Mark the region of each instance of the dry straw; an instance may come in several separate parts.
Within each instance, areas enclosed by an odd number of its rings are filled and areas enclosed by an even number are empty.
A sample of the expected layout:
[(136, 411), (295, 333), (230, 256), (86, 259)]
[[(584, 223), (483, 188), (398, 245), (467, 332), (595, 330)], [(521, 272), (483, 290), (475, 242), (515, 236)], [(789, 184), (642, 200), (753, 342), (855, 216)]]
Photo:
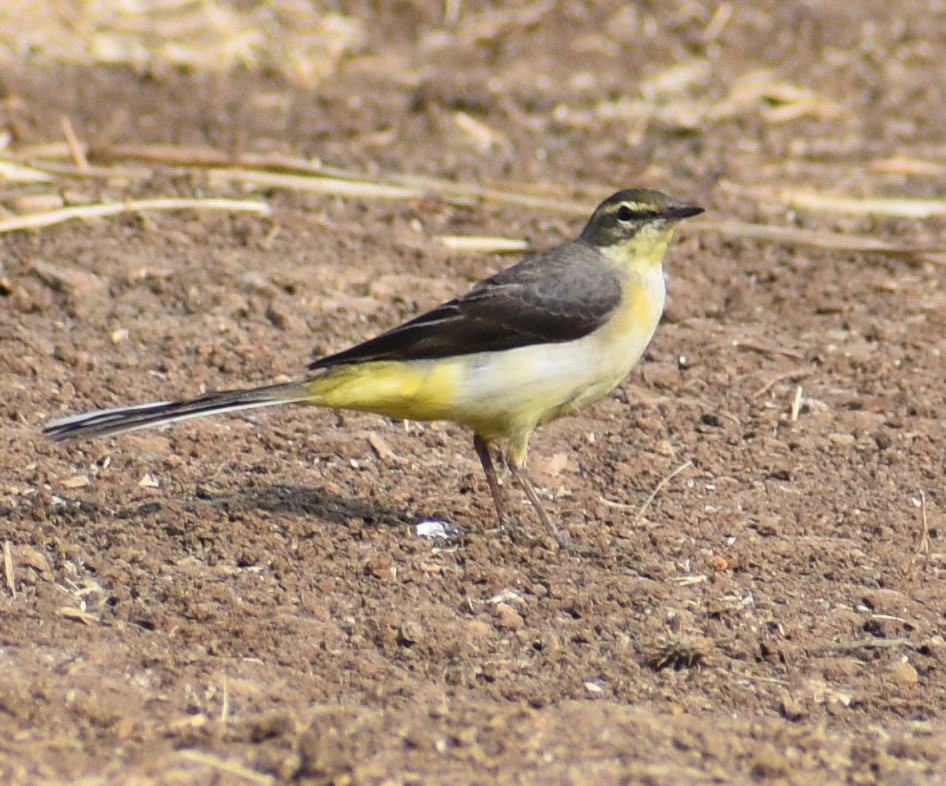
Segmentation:
[[(87, 159), (76, 160), (76, 141), (13, 152), (0, 150), (0, 181), (56, 185), (63, 176), (144, 179), (151, 175), (151, 165), (165, 165), (188, 171), (222, 192), (237, 184), (243, 188), (306, 192), (357, 199), (410, 200), (436, 198), (455, 203), (484, 202), (514, 205), (580, 217), (587, 216), (607, 193), (607, 187), (588, 188), (591, 198), (573, 199), (565, 188), (559, 191), (560, 196), (549, 196), (555, 189), (541, 189), (542, 193), (436, 178), (390, 173), (382, 179), (371, 179), (314, 161), (283, 155), (229, 155), (211, 148), (137, 145), (87, 150)], [(688, 230), (728, 237), (850, 253), (867, 253), (921, 259), (944, 265), (944, 248), (893, 244), (873, 236), (835, 233), (777, 225), (753, 224), (739, 221), (706, 219), (689, 222)], [(267, 212), (266, 204), (256, 201), (216, 199), (154, 199), (59, 208), (50, 211), (0, 219), (0, 233), (25, 229), (35, 229), (68, 220), (144, 210), (201, 209)], [(454, 237), (440, 240), (456, 250), (519, 250), (522, 241), (506, 238), (472, 239), (468, 241)], [(902, 205), (904, 200), (868, 201), (865, 210), (888, 204)], [(814, 201), (810, 195), (807, 204), (830, 212), (830, 200)], [(927, 214), (915, 209), (914, 215), (928, 215), (932, 206), (924, 201)], [(842, 206), (849, 209), (849, 199)]]
[(335, 71), (339, 60), (362, 40), (362, 26), (353, 18), (322, 10), (317, 3), (289, 0), (277, 3), (230, 3), (208, 0), (5, 0), (0, 5), (0, 61), (26, 59), (87, 65), (104, 64), (129, 66), (139, 71), (155, 72), (183, 67), (201, 71), (230, 71), (237, 67), (278, 71), (300, 84), (310, 84)]
[[(212, 0), (6, 0), (0, 3), (0, 62), (117, 64), (156, 74), (175, 68), (224, 72), (240, 69), (278, 72), (297, 85), (310, 86), (338, 70), (341, 59), (355, 53), (365, 37), (362, 22), (301, 0), (272, 3), (234, 3)], [(614, 186), (585, 184), (578, 200), (571, 189), (530, 189), (514, 183), (487, 186), (393, 173), (381, 178), (369, 178), (281, 154), (232, 156), (214, 149), (141, 145), (88, 150), (67, 117), (62, 119), (63, 144), (6, 152), (0, 138), (0, 185), (10, 192), (49, 197), (50, 210), (16, 210), (0, 219), (0, 232), (42, 228), (67, 220), (135, 211), (191, 208), (266, 212), (262, 202), (239, 200), (148, 199), (133, 203), (115, 199), (94, 204), (53, 204), (76, 181), (142, 183), (152, 174), (152, 164), (182, 168), (226, 193), (231, 188), (304, 191), (349, 198), (406, 200), (436, 198), (457, 202), (483, 201), (585, 217)], [(576, 129), (616, 123), (631, 146), (655, 127), (700, 133), (721, 123), (752, 116), (771, 126), (806, 118), (828, 121), (845, 116), (846, 107), (771, 70), (751, 70), (722, 83), (712, 60), (697, 57), (645, 75), (629, 94), (589, 105), (561, 105), (555, 109), (555, 123)], [(714, 216), (688, 223), (685, 231), (849, 253), (871, 253), (921, 259), (942, 265), (944, 249), (890, 243), (876, 237), (718, 219)], [(425, 46), (434, 46), (439, 39), (477, 45), (539, 24), (552, 9), (549, 0), (540, 0), (515, 9), (465, 7), (453, 1), (443, 5), (443, 29), (426, 37)], [(896, 198), (852, 198), (772, 185), (768, 190), (779, 205), (823, 214), (848, 213), (920, 219), (946, 214), (946, 201)], [(941, 177), (945, 166), (933, 159), (943, 151), (936, 150), (920, 158), (902, 155), (867, 164), (863, 170), (880, 178), (891, 174)], [(506, 134), (477, 118), (458, 112), (453, 120), (484, 154), (507, 145)], [(455, 250), (512, 250), (523, 245), (517, 238), (440, 238)], [(734, 4), (721, 3), (704, 29), (704, 42), (714, 42), (731, 22)], [(770, 183), (786, 182), (791, 162), (782, 162)]]

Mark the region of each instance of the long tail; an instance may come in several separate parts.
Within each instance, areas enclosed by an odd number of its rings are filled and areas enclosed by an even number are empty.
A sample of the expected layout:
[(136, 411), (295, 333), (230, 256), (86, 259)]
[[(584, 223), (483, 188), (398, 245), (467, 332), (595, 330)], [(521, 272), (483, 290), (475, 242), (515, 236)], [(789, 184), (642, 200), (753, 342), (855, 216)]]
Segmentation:
[(194, 399), (175, 402), (157, 402), (95, 411), (50, 421), (44, 429), (44, 435), (55, 441), (90, 438), (147, 428), (167, 423), (215, 414), (303, 401), (310, 395), (303, 383), (293, 382), (267, 386), (254, 389), (215, 392)]

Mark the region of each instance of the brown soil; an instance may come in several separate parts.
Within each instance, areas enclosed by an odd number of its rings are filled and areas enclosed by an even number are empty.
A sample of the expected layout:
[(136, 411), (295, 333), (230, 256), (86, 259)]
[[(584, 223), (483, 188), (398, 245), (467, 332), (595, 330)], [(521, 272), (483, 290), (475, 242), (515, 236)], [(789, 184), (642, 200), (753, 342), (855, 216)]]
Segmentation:
[[(348, 200), (272, 190), (273, 216), (179, 213), (137, 215), (0, 236), (1, 539), (7, 547), (0, 636), (0, 781), (240, 783), (300, 779), (315, 783), (946, 783), (946, 591), (942, 543), (946, 430), (946, 271), (933, 263), (761, 243), (683, 227), (668, 256), (671, 304), (645, 361), (614, 394), (583, 414), (546, 427), (533, 438), (531, 469), (575, 550), (498, 533), (469, 434), (451, 424), (402, 424), (371, 416), (290, 409), (202, 421), (91, 443), (52, 446), (39, 433), (47, 418), (94, 408), (294, 377), (312, 357), (370, 336), (448, 297), (511, 260), (445, 250), (435, 234), (498, 234), (549, 246), (577, 232), (582, 222), (539, 210), (481, 202)], [(58, 139), (63, 113), (89, 145), (169, 144), (314, 157), (367, 175), (400, 172), (495, 184), (590, 201), (631, 184), (658, 187), (706, 206), (708, 223), (735, 218), (931, 246), (943, 236), (944, 222), (786, 211), (778, 195), (783, 187), (858, 195), (934, 196), (942, 179), (946, 24), (922, 2), (863, 2), (844, 12), (775, 1), (741, 6), (708, 43), (712, 13), (686, 2), (651, 13), (623, 3), (538, 6), (485, 43), (472, 33), (437, 43), (439, 4), (403, 4), (388, 17), (362, 10), (369, 38), (327, 83), (309, 92), (274, 76), (134, 75), (119, 69), (7, 68), (0, 78), (0, 115), (14, 150)], [(761, 68), (824, 99), (796, 118), (777, 117), (784, 93), (691, 130), (663, 116), (642, 125), (602, 109), (638, 92), (641, 79), (700, 57), (712, 64), (712, 78), (682, 92), (683, 105), (723, 104), (740, 78)], [(145, 181), (77, 179), (68, 198), (208, 194), (208, 185), (191, 172), (154, 164)], [(413, 526), (428, 517), (451, 521), (463, 535), (449, 541), (420, 539)], [(496, 133), (489, 150), (459, 122), (459, 111)], [(537, 530), (524, 499), (514, 500), (525, 529)], [(4, 205), (29, 194), (8, 188)]]

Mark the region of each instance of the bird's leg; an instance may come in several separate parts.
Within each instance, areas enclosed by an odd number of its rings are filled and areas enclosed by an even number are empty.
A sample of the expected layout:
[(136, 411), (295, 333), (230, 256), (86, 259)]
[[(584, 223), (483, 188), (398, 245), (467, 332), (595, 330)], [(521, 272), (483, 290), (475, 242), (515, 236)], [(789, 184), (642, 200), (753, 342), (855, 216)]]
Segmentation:
[(556, 526), (546, 512), (540, 500), (532, 482), (525, 470), (524, 466), (515, 462), (510, 458), (506, 459), (512, 476), (525, 493), (536, 512), (541, 523), (553, 536), (561, 546), (565, 542)]
[(479, 434), (474, 434), (474, 448), (481, 462), (499, 520), (499, 526), (504, 527), (507, 523), (506, 507), (491, 456), (489, 446)]
[(505, 460), (512, 476), (525, 493), (536, 512), (541, 524), (554, 538), (559, 545), (565, 545), (567, 541), (561, 534), (546, 512), (530, 478), (525, 469), (528, 456), (528, 443), (532, 433), (531, 429), (513, 435), (510, 439), (505, 455)]
[[(505, 459), (512, 476), (523, 490), (536, 512), (542, 525), (551, 533), (559, 545), (565, 545), (568, 541), (560, 533), (546, 512), (524, 467), (527, 448), (511, 444)], [(535, 540), (530, 536), (526, 536), (508, 516), (505, 500), (500, 487), (497, 475), (487, 442), (480, 435), (474, 434), (474, 448), (481, 462), (494, 503), (499, 520), (499, 526), (509, 531), (514, 537), (522, 536), (529, 540)]]

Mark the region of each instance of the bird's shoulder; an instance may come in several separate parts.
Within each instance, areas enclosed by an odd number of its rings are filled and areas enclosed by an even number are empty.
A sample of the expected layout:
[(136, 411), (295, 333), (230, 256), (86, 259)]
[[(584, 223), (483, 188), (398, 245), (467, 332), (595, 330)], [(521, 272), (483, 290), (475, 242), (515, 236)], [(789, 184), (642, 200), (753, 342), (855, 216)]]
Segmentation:
[(480, 302), (494, 298), (501, 300), (508, 299), (535, 307), (571, 310), (582, 309), (609, 310), (617, 305), (621, 297), (621, 280), (617, 270), (590, 244), (578, 240), (563, 244), (529, 256), (518, 263), (481, 281), (457, 301), (462, 304), (468, 302)]

